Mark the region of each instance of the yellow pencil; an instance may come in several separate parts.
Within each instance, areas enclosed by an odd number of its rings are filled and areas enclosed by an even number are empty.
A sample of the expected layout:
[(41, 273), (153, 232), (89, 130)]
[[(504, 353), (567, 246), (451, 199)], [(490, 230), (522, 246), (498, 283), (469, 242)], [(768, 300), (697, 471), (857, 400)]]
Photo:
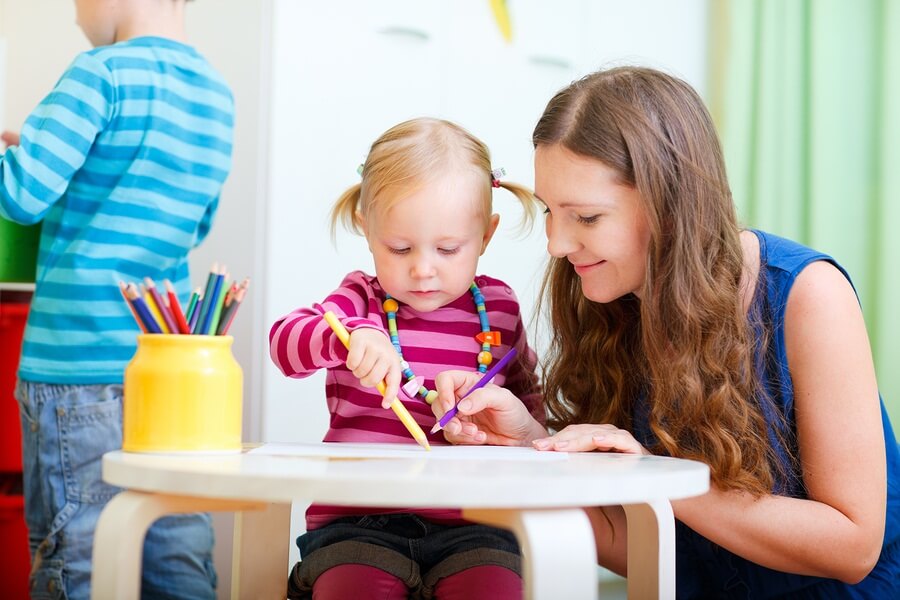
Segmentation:
[(171, 333), (161, 313), (149, 291), (143, 284), (139, 285), (144, 300), (154, 318), (160, 326), (162, 333), (167, 334)]
[[(391, 408), (418, 444), (430, 451), (430, 445), (424, 432), (397, 397), (395, 397), (390, 404)], [(350, 338), (349, 333), (333, 312), (329, 311), (322, 316), (333, 330), (345, 347), (349, 348)], [(381, 394), (384, 395), (386, 387), (383, 381), (378, 383), (376, 387)]]

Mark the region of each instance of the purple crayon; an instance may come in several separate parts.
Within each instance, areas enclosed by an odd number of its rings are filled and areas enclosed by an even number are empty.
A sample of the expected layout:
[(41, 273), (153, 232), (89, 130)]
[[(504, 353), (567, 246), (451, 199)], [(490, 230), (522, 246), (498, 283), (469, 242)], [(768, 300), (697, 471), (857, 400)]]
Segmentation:
[(434, 426), (431, 431), (432, 434), (442, 429), (458, 412), (458, 407), (459, 403), (474, 391), (483, 387), (505, 367), (516, 355), (516, 348), (511, 348), (491, 369), (487, 371), (483, 377), (468, 390), (464, 396), (460, 398), (454, 406), (442, 416), (440, 420)]

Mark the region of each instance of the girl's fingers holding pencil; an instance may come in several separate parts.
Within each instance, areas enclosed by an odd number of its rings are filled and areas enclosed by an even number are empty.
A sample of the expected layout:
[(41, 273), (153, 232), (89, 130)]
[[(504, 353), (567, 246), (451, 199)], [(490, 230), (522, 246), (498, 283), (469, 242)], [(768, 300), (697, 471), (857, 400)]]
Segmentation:
[(400, 359), (390, 340), (384, 332), (370, 328), (359, 328), (350, 333), (349, 340), (349, 347), (346, 363), (347, 367), (360, 381), (364, 386), (374, 387), (383, 382), (386, 387), (383, 397), (382, 405), (387, 408), (399, 392), (400, 372)]
[[(391, 370), (392, 362), (389, 358), (383, 357), (366, 355), (361, 363), (357, 368), (352, 370), (353, 373), (365, 387), (377, 387), (379, 383), (385, 382)], [(391, 399), (396, 396), (396, 383), (395, 385), (394, 394)]]
[(394, 361), (392, 361), (384, 378), (385, 390), (382, 401), (382, 407), (387, 409), (399, 393), (401, 377), (401, 373), (399, 365)]

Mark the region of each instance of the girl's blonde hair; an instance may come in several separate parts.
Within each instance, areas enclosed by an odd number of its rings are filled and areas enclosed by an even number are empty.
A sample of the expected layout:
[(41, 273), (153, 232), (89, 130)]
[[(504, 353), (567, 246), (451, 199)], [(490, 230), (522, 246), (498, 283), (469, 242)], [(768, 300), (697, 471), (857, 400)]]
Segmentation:
[(542, 289), (542, 300), (552, 320), (551, 346), (545, 370), (544, 389), (553, 427), (576, 423), (609, 423), (632, 430), (634, 403), (644, 397), (649, 427), (657, 442), (651, 450), (708, 463), (713, 482), (725, 489), (740, 489), (755, 494), (768, 493), (784, 471), (770, 440), (791, 451), (780, 423), (767, 424), (761, 405), (771, 401), (758, 376), (768, 337), (764, 332), (757, 348), (755, 311), (745, 315), (742, 302), (743, 252), (720, 145), (713, 124), (699, 95), (685, 82), (650, 68), (622, 67), (592, 74), (566, 87), (549, 102), (533, 133), (534, 146), (558, 144), (580, 155), (596, 159), (617, 172), (621, 183), (634, 187), (643, 199), (651, 234), (641, 299), (631, 294), (610, 303), (598, 304), (584, 297), (578, 276), (566, 258), (551, 260)]
[(450, 167), (457, 166), (469, 167), (484, 177), (482, 202), (485, 225), (489, 223), (492, 212), (492, 188), (495, 183), (514, 194), (524, 208), (523, 226), (529, 226), (533, 221), (536, 203), (532, 192), (524, 186), (510, 182), (496, 180), (493, 175), (489, 150), (485, 144), (462, 127), (446, 120), (430, 118), (416, 118), (391, 127), (373, 143), (361, 172), (361, 181), (347, 189), (339, 198), (331, 211), (331, 230), (333, 238), (339, 222), (352, 232), (362, 234), (359, 219), (365, 219), (374, 211), (383, 214), (399, 200), (412, 193)]

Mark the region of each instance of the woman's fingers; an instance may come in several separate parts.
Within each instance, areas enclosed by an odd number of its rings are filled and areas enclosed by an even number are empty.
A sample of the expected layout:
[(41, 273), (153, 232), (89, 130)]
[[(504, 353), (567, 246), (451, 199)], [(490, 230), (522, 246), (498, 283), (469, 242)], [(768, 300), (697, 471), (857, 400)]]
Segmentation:
[(480, 445), (485, 443), (487, 438), (486, 434), (470, 423), (463, 423), (455, 419), (455, 427), (450, 427), (450, 423), (444, 429), (444, 434), (446, 440), (456, 445)]
[(459, 370), (452, 370), (439, 373), (435, 380), (435, 384), (438, 395), (435, 401), (432, 405), (432, 409), (436, 417), (440, 418), (455, 405), (458, 399), (463, 396), (468, 389), (478, 381), (478, 374)]
[(460, 422), (460, 435), (474, 439), (475, 439), (479, 431), (478, 427), (474, 423), (468, 422)]
[(593, 436), (591, 441), (595, 449), (605, 451), (612, 451), (621, 453), (636, 454), (643, 454), (647, 453), (643, 447), (635, 440), (631, 434), (622, 430), (609, 434), (602, 434)]
[(646, 450), (634, 438), (630, 432), (608, 424), (599, 425), (575, 425), (567, 427), (553, 436), (534, 440), (533, 445), (537, 450), (550, 450), (570, 452), (584, 452), (596, 450), (635, 454), (646, 454)]
[(518, 401), (513, 395), (502, 393), (502, 388), (489, 383), (488, 385), (474, 392), (469, 396), (459, 401), (458, 406), (459, 414), (468, 415), (473, 415), (481, 412), (487, 409), (500, 410), (508, 407), (510, 400)]
[[(525, 445), (538, 434), (543, 436), (546, 432), (517, 397), (508, 390), (493, 384), (489, 384), (458, 401), (458, 413), (443, 427), (445, 439), (455, 444)], [(436, 382), (438, 397), (432, 407), (434, 414), (439, 418), (452, 408), (458, 399), (462, 398), (480, 378), (480, 374), (460, 371), (448, 371), (438, 375)]]

